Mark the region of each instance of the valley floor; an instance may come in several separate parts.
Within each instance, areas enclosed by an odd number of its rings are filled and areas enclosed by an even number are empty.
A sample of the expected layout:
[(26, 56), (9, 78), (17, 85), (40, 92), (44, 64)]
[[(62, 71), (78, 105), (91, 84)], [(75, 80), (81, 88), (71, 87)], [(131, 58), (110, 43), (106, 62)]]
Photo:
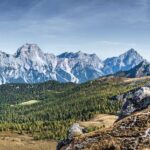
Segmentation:
[(54, 141), (49, 141), (47, 140), (43, 141), (45, 140), (37, 141), (33, 140), (33, 138), (27, 135), (20, 135), (13, 133), (7, 132), (4, 132), (0, 133), (0, 150), (55, 150), (56, 148), (56, 142)]

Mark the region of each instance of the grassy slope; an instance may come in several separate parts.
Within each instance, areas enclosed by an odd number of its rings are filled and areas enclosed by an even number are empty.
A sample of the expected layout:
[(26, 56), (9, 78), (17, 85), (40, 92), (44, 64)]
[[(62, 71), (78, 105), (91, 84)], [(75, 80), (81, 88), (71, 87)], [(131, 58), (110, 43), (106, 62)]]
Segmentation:
[[(92, 118), (96, 114), (101, 114), (105, 113), (112, 114), (116, 114), (120, 107), (119, 102), (114, 101), (110, 101), (111, 97), (145, 84), (149, 80), (139, 80), (136, 82), (126, 82), (122, 79), (108, 79), (104, 78), (100, 80), (91, 81), (80, 85), (68, 84), (61, 84), (57, 82), (52, 81), (45, 83), (32, 85), (24, 84), (12, 84), (0, 86), (0, 102), (1, 100), (0, 109), (0, 130), (3, 131), (12, 130), (21, 133), (25, 132), (31, 134), (37, 139), (46, 139), (44, 138), (53, 139), (60, 139), (65, 138), (68, 129), (70, 125), (76, 121), (86, 121)], [(41, 102), (32, 105), (26, 106), (22, 106), (10, 107), (10, 105), (21, 103), (32, 99), (37, 100)]]
[(116, 121), (118, 117), (114, 115), (104, 114), (99, 114), (95, 115), (95, 117), (88, 121), (80, 121), (79, 124), (84, 127), (91, 129), (96, 128), (100, 129), (103, 128), (107, 128), (113, 126), (114, 122)]
[(56, 149), (56, 142), (54, 141), (37, 141), (33, 140), (33, 138), (27, 135), (19, 135), (15, 133), (7, 132), (4, 132), (0, 133), (0, 150), (52, 150)]

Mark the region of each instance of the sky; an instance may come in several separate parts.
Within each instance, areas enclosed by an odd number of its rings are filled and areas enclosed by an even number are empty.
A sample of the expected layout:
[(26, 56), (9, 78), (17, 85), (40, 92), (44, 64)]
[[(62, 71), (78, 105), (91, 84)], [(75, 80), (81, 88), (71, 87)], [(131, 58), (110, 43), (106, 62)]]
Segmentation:
[(64, 52), (73, 52), (82, 51), (88, 53), (96, 53), (100, 58), (104, 59), (112, 56), (116, 56), (132, 48), (136, 49), (142, 56), (150, 61), (150, 0), (0, 0), (0, 50), (12, 54), (21, 46), (26, 43), (34, 43), (38, 44), (41, 49), (45, 52), (57, 54)]

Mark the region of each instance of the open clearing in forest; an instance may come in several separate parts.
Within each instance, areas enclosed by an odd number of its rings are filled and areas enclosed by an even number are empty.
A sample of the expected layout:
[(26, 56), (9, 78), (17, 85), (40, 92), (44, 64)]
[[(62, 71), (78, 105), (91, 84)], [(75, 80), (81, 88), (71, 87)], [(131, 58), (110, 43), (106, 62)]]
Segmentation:
[(17, 106), (26, 106), (35, 104), (41, 102), (37, 100), (28, 100), (30, 101), (23, 102), (19, 104), (13, 105), (11, 105), (12, 107)]
[(103, 128), (107, 128), (113, 126), (114, 122), (117, 120), (117, 116), (113, 115), (105, 114), (98, 114), (100, 115), (95, 115), (95, 117), (89, 121), (81, 122), (79, 122), (80, 125), (86, 127), (92, 127)]

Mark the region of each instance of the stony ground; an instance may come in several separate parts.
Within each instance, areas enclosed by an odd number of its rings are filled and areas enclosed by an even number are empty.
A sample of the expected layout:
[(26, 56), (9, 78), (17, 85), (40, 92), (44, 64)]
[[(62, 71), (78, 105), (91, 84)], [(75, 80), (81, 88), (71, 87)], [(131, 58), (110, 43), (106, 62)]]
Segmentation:
[(101, 130), (87, 134), (83, 135), (80, 137), (76, 137), (72, 142), (61, 149), (61, 150), (65, 150), (67, 147), (67, 150), (115, 150), (146, 150), (150, 149), (150, 107), (146, 109), (139, 112), (137, 112), (130, 116), (123, 119), (118, 122), (115, 123), (113, 127), (106, 129)]

